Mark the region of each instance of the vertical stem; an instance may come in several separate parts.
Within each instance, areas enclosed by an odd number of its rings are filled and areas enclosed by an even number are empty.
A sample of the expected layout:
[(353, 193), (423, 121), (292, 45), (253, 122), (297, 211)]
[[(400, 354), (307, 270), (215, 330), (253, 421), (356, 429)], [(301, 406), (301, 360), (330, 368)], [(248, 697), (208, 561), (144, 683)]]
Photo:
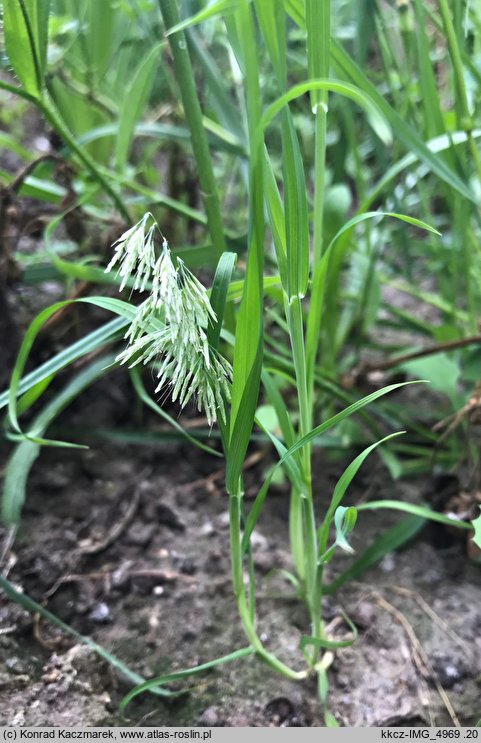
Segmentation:
[[(305, 394), (307, 411), (304, 420), (301, 416), (301, 435), (312, 429), (314, 398), (314, 373), (319, 347), (323, 301), (323, 275), (322, 264), (324, 220), (326, 139), (328, 100), (328, 91), (313, 91), (311, 95), (311, 105), (315, 118), (315, 178), (312, 279), (310, 302), (310, 309), (307, 322), (304, 364), (305, 388), (299, 390), (300, 395)], [(317, 563), (318, 555), (317, 534), (312, 491), (311, 460), (311, 447), (307, 446), (305, 452), (309, 460), (308, 473), (308, 491), (303, 503), (303, 507), (306, 553), (306, 574), (305, 578), (310, 611), (312, 636), (319, 639), (322, 634), (321, 598), (321, 588), (319, 584)], [(331, 26), (331, 0), (306, 0), (307, 47), (309, 74), (311, 78), (325, 78), (329, 77)], [(319, 656), (319, 649), (314, 647), (311, 657), (311, 662), (314, 666)]]
[(120, 196), (111, 185), (108, 179), (103, 173), (101, 169), (90, 156), (76, 141), (51, 99), (48, 93), (44, 92), (41, 97), (35, 100), (35, 103), (65, 142), (72, 151), (83, 163), (92, 175), (99, 183), (112, 200), (121, 215), (130, 223), (130, 216)]
[[(306, 331), (306, 357), (308, 398), (311, 411), (311, 424), (312, 418), (314, 371), (320, 343), (322, 307), (323, 303), (322, 280), (320, 266), (323, 250), (325, 183), (326, 136), (328, 103), (328, 91), (314, 91), (311, 95), (311, 104), (315, 119), (315, 180), (314, 203), (313, 256), (312, 274), (311, 301)], [(306, 0), (306, 18), (309, 73), (312, 78), (325, 78), (329, 77), (331, 22), (331, 0)]]
[(242, 486), (240, 480), (237, 492), (230, 494), (229, 499), (231, 562), (233, 585), (239, 615), (247, 638), (259, 657), (269, 666), (281, 674), (293, 680), (300, 680), (306, 676), (306, 672), (296, 672), (289, 667), (264, 648), (256, 630), (249, 603), (246, 598), (243, 577), (243, 559), (241, 533), (241, 514)]
[[(179, 87), (186, 120), (189, 127), (194, 155), (197, 163), (200, 186), (205, 207), (209, 229), (215, 251), (218, 257), (226, 250), (226, 246), (220, 209), (220, 204), (206, 135), (192, 67), (184, 31), (179, 31), (168, 36), (172, 54), (176, 77)], [(159, 0), (159, 5), (166, 29), (171, 28), (180, 22), (177, 0)]]

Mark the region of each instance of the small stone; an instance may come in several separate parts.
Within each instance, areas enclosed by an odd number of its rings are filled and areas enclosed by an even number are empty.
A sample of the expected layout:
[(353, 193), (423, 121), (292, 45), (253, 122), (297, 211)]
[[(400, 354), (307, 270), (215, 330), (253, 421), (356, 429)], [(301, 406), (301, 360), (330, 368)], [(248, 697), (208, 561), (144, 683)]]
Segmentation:
[(367, 601), (361, 601), (355, 609), (351, 613), (351, 618), (359, 629), (367, 629), (371, 627), (375, 620), (375, 610), (372, 604)]
[(269, 542), (267, 538), (260, 533), (255, 530), (251, 533), (250, 540), (250, 544), (253, 549), (262, 550), (267, 550), (269, 546)]
[(273, 570), (277, 565), (277, 555), (275, 551), (262, 551), (254, 553), (254, 565), (261, 573), (266, 574)]
[(162, 503), (158, 503), (156, 506), (156, 514), (158, 522), (159, 523), (169, 527), (173, 530), (184, 532), (186, 527), (177, 514), (168, 506)]
[(111, 582), (112, 588), (119, 590), (117, 591), (126, 592), (130, 587), (130, 578), (129, 571), (133, 565), (133, 561), (126, 561), (119, 566), (112, 574), (111, 578)]
[(213, 522), (207, 521), (200, 527), (199, 531), (199, 535), (205, 537), (209, 537), (215, 534), (215, 529), (212, 523)]
[(126, 541), (130, 544), (135, 546), (146, 547), (151, 541), (156, 530), (156, 525), (152, 524), (134, 523), (129, 529), (126, 536)]
[(387, 553), (384, 557), (379, 564), (381, 570), (386, 573), (390, 573), (394, 571), (396, 567), (396, 562), (395, 557), (393, 553)]
[(214, 706), (210, 706), (204, 711), (199, 719), (199, 726), (212, 727), (217, 727), (222, 726), (223, 722), (219, 714), (218, 709)]
[(18, 657), (14, 656), (5, 660), (5, 666), (7, 670), (14, 674), (20, 675), (26, 673), (26, 667)]
[(216, 517), (215, 521), (217, 526), (220, 528), (228, 528), (230, 523), (230, 518), (229, 513), (230, 512), (226, 511)]
[(42, 675), (42, 680), (45, 684), (49, 684), (56, 683), (60, 679), (62, 674), (61, 674), (60, 670), (56, 669), (53, 669), (53, 670)]
[(432, 661), (433, 668), (442, 686), (446, 689), (451, 689), (454, 685), (465, 677), (467, 671), (461, 665), (454, 660), (443, 655), (436, 655)]
[(99, 624), (108, 623), (112, 621), (110, 610), (106, 603), (100, 602), (94, 606), (90, 613), (89, 612), (88, 618), (92, 621)]

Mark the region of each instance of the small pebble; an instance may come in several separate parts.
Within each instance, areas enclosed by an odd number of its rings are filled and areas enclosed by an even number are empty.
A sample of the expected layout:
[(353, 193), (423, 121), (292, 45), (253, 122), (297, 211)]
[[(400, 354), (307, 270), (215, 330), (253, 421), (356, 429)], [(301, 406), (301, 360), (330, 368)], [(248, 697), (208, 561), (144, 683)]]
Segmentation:
[(129, 529), (126, 536), (126, 541), (130, 544), (134, 546), (146, 547), (151, 541), (157, 528), (155, 524), (134, 523)]
[(218, 710), (215, 706), (211, 706), (204, 711), (199, 719), (199, 726), (212, 727), (218, 727), (222, 725), (223, 721), (220, 716)]
[(185, 525), (173, 509), (162, 503), (158, 503), (156, 506), (156, 514), (158, 522), (159, 523), (171, 528), (172, 530), (181, 531), (181, 532), (185, 531)]
[(269, 546), (269, 541), (265, 536), (258, 532), (254, 530), (250, 537), (250, 544), (253, 549), (263, 550), (267, 550)]
[(18, 657), (14, 656), (5, 660), (5, 666), (7, 670), (14, 674), (26, 674), (26, 667)]
[(99, 624), (111, 622), (112, 619), (109, 607), (103, 602), (102, 602), (95, 605), (87, 617), (92, 621)]
[(208, 537), (212, 536), (215, 532), (214, 526), (213, 526), (212, 522), (208, 521), (207, 521), (200, 527), (199, 531), (199, 535)]
[(396, 567), (396, 562), (395, 557), (392, 552), (384, 556), (379, 565), (381, 570), (386, 573), (389, 573), (394, 571)]

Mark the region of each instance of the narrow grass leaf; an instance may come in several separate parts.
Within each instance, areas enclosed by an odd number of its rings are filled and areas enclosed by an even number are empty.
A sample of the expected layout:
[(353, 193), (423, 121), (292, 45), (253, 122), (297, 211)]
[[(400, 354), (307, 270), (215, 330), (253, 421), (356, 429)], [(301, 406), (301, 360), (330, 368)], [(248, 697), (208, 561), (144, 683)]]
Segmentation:
[(472, 520), (472, 526), (474, 530), (474, 534), (473, 539), (474, 543), (481, 549), (481, 513), (476, 519)]
[(323, 79), (309, 81), (295, 85), (270, 105), (263, 114), (258, 127), (258, 138), (263, 133), (283, 107), (293, 100), (313, 91), (324, 91), (333, 92), (348, 98), (364, 109), (372, 127), (382, 142), (389, 145), (392, 141), (392, 134), (390, 126), (379, 103), (372, 95), (367, 93), (360, 88), (350, 83), (337, 80)]
[(107, 367), (113, 362), (115, 357), (110, 355), (98, 359), (81, 371), (69, 382), (65, 388), (55, 395), (31, 423), (27, 441), (22, 441), (15, 449), (10, 457), (6, 467), (1, 509), (2, 521), (7, 526), (19, 523), (26, 492), (26, 485), (30, 470), (39, 453), (40, 445), (44, 442), (40, 437), (51, 423), (67, 405), (89, 386), (99, 379), (105, 372)]
[(74, 302), (88, 303), (106, 309), (119, 315), (128, 321), (132, 321), (135, 315), (135, 307), (118, 299), (103, 297), (88, 297), (75, 300), (67, 300), (56, 303), (40, 312), (34, 319), (25, 333), (11, 376), (8, 397), (8, 406), (10, 423), (15, 432), (22, 434), (18, 420), (16, 399), (19, 393), (20, 381), (32, 346), (40, 330), (46, 321), (59, 310)]
[(245, 84), (248, 133), (251, 156), (249, 164), (249, 247), (243, 292), (237, 322), (234, 351), (230, 433), (226, 472), (226, 482), (229, 493), (238, 493), (242, 465), (252, 430), (259, 389), (263, 355), (263, 282), (265, 225), (264, 221), (262, 139), (256, 139), (255, 134), (261, 111), (261, 105), (255, 28), (250, 5), (246, 0), (239, 0), (235, 18), (235, 34), (243, 43), (242, 57), (238, 60), (243, 69)]
[(29, 441), (22, 441), (14, 450), (7, 462), (5, 470), (3, 487), (1, 513), (1, 521), (6, 526), (19, 523), (22, 509), (25, 499), (27, 481), (32, 467), (39, 455), (40, 451), (40, 445)]
[(144, 404), (165, 420), (186, 439), (195, 446), (216, 457), (222, 456), (219, 452), (213, 449), (188, 433), (178, 422), (162, 409), (150, 396), (144, 386), (140, 372), (138, 367), (132, 367), (129, 371), (130, 377), (135, 391)]
[(343, 420), (379, 398), (395, 390), (407, 385), (420, 382), (407, 382), (390, 385), (374, 392), (346, 408), (323, 423), (313, 429), (307, 434), (299, 439), (287, 452), (279, 464), (281, 464), (283, 460), (309, 443), (319, 435)]
[[(366, 211), (375, 200), (381, 197), (387, 186), (402, 172), (421, 160), (419, 154), (415, 152), (410, 152), (403, 157), (391, 166), (362, 200), (358, 209), (360, 213)], [(466, 132), (456, 131), (448, 134), (439, 136), (432, 139), (425, 144), (432, 154), (442, 153), (451, 148), (468, 142), (468, 136)], [(410, 174), (413, 180), (413, 187), (417, 184), (421, 177), (430, 171), (430, 168), (419, 169)], [(481, 138), (481, 129), (476, 129), (471, 132), (471, 136), (475, 139)]]
[[(114, 668), (129, 681), (132, 683), (139, 684), (145, 682), (142, 677), (131, 669), (115, 656), (97, 644), (90, 638), (82, 635), (61, 620), (42, 606), (26, 595), (17, 590), (10, 581), (0, 574), (0, 587), (8, 598), (32, 614), (37, 614), (54, 625), (58, 627), (67, 634), (73, 637), (77, 641), (89, 647), (101, 658)], [(161, 689), (151, 689), (152, 693), (158, 694), (160, 696), (172, 696), (172, 693), (167, 690)]]
[(222, 328), (229, 286), (231, 281), (237, 258), (237, 254), (228, 252), (224, 252), (220, 258), (217, 266), (212, 285), (210, 295), (210, 302), (216, 316), (216, 322), (209, 324), (208, 333), (207, 332), (209, 344), (215, 349), (217, 349)]
[(303, 650), (309, 646), (325, 649), (337, 649), (352, 646), (356, 641), (358, 637), (357, 627), (355, 625), (344, 612), (341, 612), (343, 618), (351, 631), (352, 635), (349, 639), (341, 641), (337, 640), (330, 640), (308, 636), (302, 636), (299, 645), (300, 649)]
[(49, 4), (48, 0), (3, 0), (3, 27), (5, 42), (5, 47), (11, 64), (17, 77), (27, 92), (36, 96), (40, 94), (43, 84), (46, 56)]
[(386, 555), (394, 551), (403, 545), (415, 536), (425, 526), (425, 520), (418, 516), (413, 516), (404, 519), (390, 529), (386, 531), (367, 548), (356, 560), (353, 564), (332, 581), (323, 587), (323, 593), (327, 594), (331, 594), (338, 590), (345, 583), (358, 577), (371, 567), (376, 564)]
[(331, 249), (335, 242), (344, 234), (349, 231), (358, 224), (366, 220), (378, 217), (390, 217), (418, 227), (436, 235), (441, 236), (440, 232), (425, 222), (407, 215), (392, 212), (372, 211), (359, 214), (350, 219), (343, 225), (332, 239), (327, 250)]
[[(310, 79), (321, 78), (327, 78), (329, 74), (330, 58), (331, 0), (305, 0), (305, 11), (307, 38), (308, 70)], [(318, 105), (327, 105), (327, 94), (320, 91), (311, 91), (311, 107), (314, 112)]]
[(36, 401), (40, 397), (50, 384), (54, 377), (54, 374), (46, 377), (28, 390), (28, 391), (24, 393), (18, 402), (17, 409), (18, 414), (20, 415), (27, 411)]
[(407, 149), (416, 154), (418, 158), (428, 166), (432, 172), (470, 201), (476, 203), (476, 197), (469, 187), (460, 178), (442, 159), (435, 156), (411, 126), (404, 121), (401, 116), (397, 113), (377, 90), (338, 42), (333, 39), (331, 47), (332, 58), (337, 68), (349, 79), (361, 89), (366, 92), (377, 105), (396, 133), (396, 137)]
[(182, 31), (193, 26), (197, 25), (214, 16), (234, 11), (237, 4), (237, 0), (216, 0), (218, 1), (208, 5), (208, 6), (192, 16), (174, 25), (165, 32), (167, 36), (177, 32)]
[(357, 507), (359, 511), (384, 509), (399, 510), (422, 518), (426, 520), (434, 521), (449, 526), (453, 526), (465, 530), (471, 531), (473, 528), (472, 523), (468, 522), (439, 513), (426, 506), (421, 506), (405, 502), (390, 500), (380, 500), (362, 504)]
[[(232, 428), (227, 456), (226, 475), (226, 486), (229, 493), (237, 492), (243, 464), (250, 439), (258, 398), (263, 352), (262, 344), (258, 341), (256, 353), (249, 375), (243, 387), (243, 391)], [(234, 382), (235, 380), (235, 368), (234, 370)]]
[(213, 131), (208, 121), (204, 116), (204, 123), (212, 140), (212, 146), (221, 149), (226, 149), (243, 158), (247, 158), (246, 141), (246, 134), (243, 121), (233, 101), (229, 91), (225, 84), (225, 73), (221, 70), (213, 56), (209, 53), (205, 45), (194, 30), (190, 29), (187, 34), (190, 48), (202, 70), (212, 109), (223, 126), (222, 130), (217, 129)]
[(116, 142), (115, 155), (116, 167), (118, 171), (122, 172), (126, 164), (136, 123), (143, 111), (149, 96), (153, 80), (153, 75), (156, 62), (158, 63), (161, 44), (157, 44), (150, 49), (141, 60), (137, 68), (133, 73), (132, 79), (125, 93), (119, 115), (118, 132)]
[(331, 524), (337, 510), (347, 490), (353, 479), (368, 456), (381, 444), (404, 433), (405, 432), (401, 431), (389, 435), (370, 445), (353, 460), (344, 471), (336, 484), (331, 501), (321, 527), (318, 529), (319, 554), (322, 555), (326, 549)]
[[(166, 684), (201, 674), (220, 665), (253, 655), (256, 651), (250, 646), (238, 650), (216, 659), (199, 665), (195, 667), (164, 675), (145, 681), (130, 691), (122, 700), (120, 704), (120, 710), (123, 712), (129, 703), (137, 696), (145, 691), (160, 690)], [(172, 695), (172, 692), (167, 692), (167, 695)]]
[[(16, 394), (21, 395), (43, 381), (51, 377), (83, 355), (96, 351), (100, 347), (121, 337), (122, 332), (129, 323), (127, 319), (120, 317), (105, 324), (64, 349), (33, 371), (21, 378), (16, 389)], [(9, 397), (9, 389), (0, 395), (0, 410), (8, 405)]]

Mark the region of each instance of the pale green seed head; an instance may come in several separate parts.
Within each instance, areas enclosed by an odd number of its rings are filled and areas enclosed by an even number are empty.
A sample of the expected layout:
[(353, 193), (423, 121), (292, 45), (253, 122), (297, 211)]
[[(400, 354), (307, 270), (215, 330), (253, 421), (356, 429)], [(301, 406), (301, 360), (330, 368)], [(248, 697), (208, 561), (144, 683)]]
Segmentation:
[[(130, 277), (134, 279), (133, 290), (143, 291), (152, 279), (151, 295), (138, 308), (135, 316), (125, 336), (129, 345), (117, 358), (120, 363), (132, 366), (142, 363), (158, 362), (156, 392), (160, 392), (165, 386), (170, 386), (172, 401), (178, 401), (182, 409), (193, 398), (197, 398), (197, 408), (205, 413), (210, 426), (220, 417), (225, 423), (226, 417), (225, 405), (230, 396), (231, 365), (209, 346), (207, 334), (208, 324), (216, 320), (206, 289), (180, 260), (174, 265), (167, 242), (164, 237), (161, 255), (155, 260), (154, 240), (155, 224), (151, 226), (146, 235), (146, 227), (151, 214), (146, 214), (138, 224), (128, 230), (114, 243), (115, 252), (106, 272), (118, 264), (118, 275), (122, 276), (121, 291)], [(165, 324), (160, 330), (153, 330), (158, 323), (162, 312)]]

